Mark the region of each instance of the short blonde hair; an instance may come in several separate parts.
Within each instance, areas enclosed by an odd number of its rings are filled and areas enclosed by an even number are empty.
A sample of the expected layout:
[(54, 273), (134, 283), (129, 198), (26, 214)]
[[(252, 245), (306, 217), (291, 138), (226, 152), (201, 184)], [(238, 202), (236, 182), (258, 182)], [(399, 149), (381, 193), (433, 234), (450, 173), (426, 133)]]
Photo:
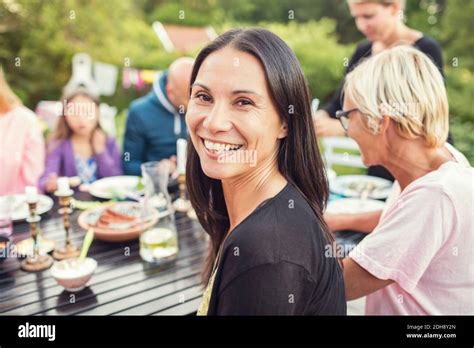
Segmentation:
[(444, 144), (447, 138), (449, 129), (449, 111), (447, 95), (442, 75), (434, 63), (425, 54), (411, 46), (403, 45), (388, 49), (364, 61), (346, 76), (344, 91), (345, 96), (355, 103), (359, 110), (367, 119), (368, 126), (376, 133), (383, 116), (389, 116), (397, 125), (398, 132), (401, 136), (411, 139), (423, 137), (429, 147), (438, 147)]

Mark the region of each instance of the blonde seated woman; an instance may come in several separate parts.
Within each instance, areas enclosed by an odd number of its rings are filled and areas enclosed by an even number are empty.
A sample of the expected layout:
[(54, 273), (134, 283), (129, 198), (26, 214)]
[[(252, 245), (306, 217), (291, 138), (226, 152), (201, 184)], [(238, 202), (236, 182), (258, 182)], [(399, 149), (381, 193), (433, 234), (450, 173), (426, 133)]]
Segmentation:
[(399, 195), (393, 199), (380, 218), (374, 230), (344, 260), (344, 276), (347, 301), (367, 296), (366, 315), (401, 315), (474, 314), (474, 270), (473, 263), (474, 227), (472, 210), (474, 193), (474, 171), (462, 154), (446, 142), (448, 131), (448, 100), (441, 73), (425, 54), (409, 46), (399, 46), (382, 52), (365, 61), (347, 75), (344, 90), (344, 110), (337, 113), (342, 125), (360, 147), (364, 165), (383, 165), (393, 174), (400, 189)]

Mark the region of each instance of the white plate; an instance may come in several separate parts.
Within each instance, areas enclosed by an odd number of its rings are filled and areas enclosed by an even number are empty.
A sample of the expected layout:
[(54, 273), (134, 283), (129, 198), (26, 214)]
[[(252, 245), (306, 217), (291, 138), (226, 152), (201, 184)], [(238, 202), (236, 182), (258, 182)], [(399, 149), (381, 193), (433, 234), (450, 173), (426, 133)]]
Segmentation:
[(371, 185), (375, 187), (368, 195), (368, 198), (377, 199), (386, 199), (390, 192), (393, 184), (391, 181), (377, 177), (365, 175), (345, 175), (337, 177), (330, 182), (330, 188), (331, 192), (347, 197), (359, 198), (365, 189)]
[(99, 198), (106, 199), (111, 199), (115, 197), (114, 192), (122, 194), (125, 196), (127, 192), (137, 193), (136, 188), (139, 182), (140, 177), (136, 176), (114, 176), (100, 179), (91, 184), (89, 189), (89, 193), (94, 196)]
[[(17, 194), (13, 195), (5, 196), (0, 197), (0, 202), (4, 205), (5, 201), (13, 207), (13, 210), (11, 214), (12, 221), (20, 221), (26, 219), (29, 215), (29, 210), (28, 205), (26, 202), (26, 196), (23, 194)], [(52, 208), (54, 204), (53, 200), (49, 197), (45, 195), (38, 195), (37, 215), (43, 214), (47, 212)]]
[(372, 211), (383, 210), (385, 205), (383, 201), (368, 199), (364, 200), (355, 198), (344, 198), (329, 202), (326, 211), (327, 213), (336, 214), (353, 214), (364, 213)]

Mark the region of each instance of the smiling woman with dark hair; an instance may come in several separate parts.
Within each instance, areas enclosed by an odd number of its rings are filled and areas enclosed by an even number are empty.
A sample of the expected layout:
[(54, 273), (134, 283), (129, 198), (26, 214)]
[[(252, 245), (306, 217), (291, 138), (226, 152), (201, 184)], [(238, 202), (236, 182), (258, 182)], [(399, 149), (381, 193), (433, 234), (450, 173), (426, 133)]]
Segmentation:
[(186, 119), (191, 139), (189, 144), (186, 177), (191, 202), (202, 225), (210, 237), (210, 250), (204, 274), (207, 285), (198, 313), (204, 315), (346, 315), (346, 306), (342, 272), (337, 259), (324, 253), (331, 247), (333, 240), (322, 218), (328, 195), (328, 185), (311, 118), (309, 91), (297, 58), (291, 50), (279, 37), (263, 29), (231, 30), (220, 36), (198, 54), (191, 77), (191, 94)]

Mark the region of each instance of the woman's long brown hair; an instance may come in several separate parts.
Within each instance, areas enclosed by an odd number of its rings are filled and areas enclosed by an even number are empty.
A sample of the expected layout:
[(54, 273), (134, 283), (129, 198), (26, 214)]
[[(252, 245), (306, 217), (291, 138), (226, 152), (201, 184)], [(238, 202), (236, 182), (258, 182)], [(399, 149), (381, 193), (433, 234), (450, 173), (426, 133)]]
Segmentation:
[[(193, 68), (190, 85), (193, 85), (203, 61), (212, 53), (230, 45), (237, 50), (251, 54), (259, 60), (264, 68), (272, 100), (283, 122), (287, 124), (288, 136), (280, 141), (278, 156), (278, 167), (283, 176), (294, 185), (311, 207), (328, 242), (332, 244), (334, 240), (323, 218), (323, 214), (329, 194), (328, 185), (324, 164), (317, 143), (310, 106), (310, 95), (307, 83), (295, 54), (278, 36), (264, 29), (235, 29), (222, 34), (200, 52), (197, 57)], [(188, 141), (186, 179), (190, 200), (201, 224), (210, 237), (210, 248), (203, 272), (203, 282), (208, 282), (217, 253), (229, 228), (229, 218), (224, 198), (221, 181), (207, 177), (202, 170), (199, 157), (191, 141)]]

